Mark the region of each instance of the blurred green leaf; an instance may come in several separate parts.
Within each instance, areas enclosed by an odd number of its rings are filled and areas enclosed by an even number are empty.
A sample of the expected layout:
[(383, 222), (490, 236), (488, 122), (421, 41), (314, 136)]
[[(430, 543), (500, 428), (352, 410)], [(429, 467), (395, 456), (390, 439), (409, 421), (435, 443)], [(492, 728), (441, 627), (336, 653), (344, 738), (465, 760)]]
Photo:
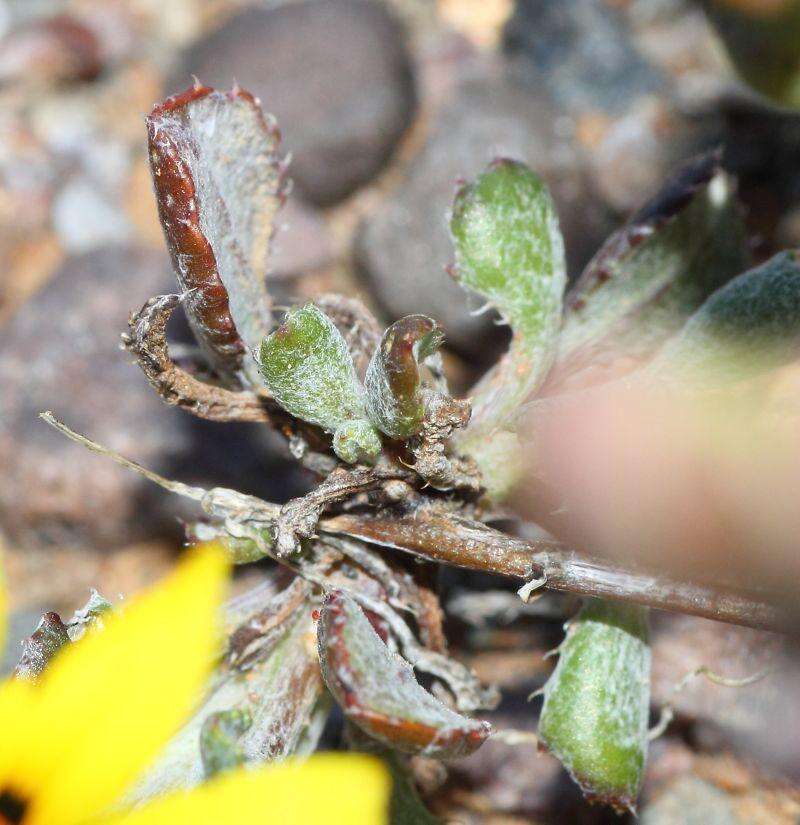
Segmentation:
[(388, 751), (383, 755), (393, 777), (393, 787), (390, 805), (390, 825), (441, 825), (441, 820), (432, 815), (420, 798), (408, 770), (403, 763), (399, 754)]
[(749, 267), (749, 259), (744, 228), (731, 179), (719, 168), (718, 157), (713, 153), (690, 160), (667, 181), (658, 194), (605, 243), (568, 294), (558, 355), (543, 392), (548, 395), (565, 388), (616, 377), (648, 360), (710, 293)]
[(679, 334), (669, 341), (645, 371), (647, 375), (669, 383), (678, 382), (699, 388), (716, 386), (743, 379), (792, 360), (800, 354), (800, 260), (797, 252), (787, 251), (778, 254), (763, 264), (741, 275), (715, 292), (687, 322)]
[(702, 4), (721, 37), (733, 64), (742, 79), (754, 89), (774, 102), (787, 107), (800, 108), (800, 1), (792, 0), (703, 0)]
[(226, 770), (234, 768), (244, 763), (246, 759), (244, 752), (239, 744), (240, 737), (248, 730), (252, 723), (250, 711), (244, 708), (217, 711), (209, 715), (203, 723), (200, 733), (200, 753), (205, 775), (208, 778)]

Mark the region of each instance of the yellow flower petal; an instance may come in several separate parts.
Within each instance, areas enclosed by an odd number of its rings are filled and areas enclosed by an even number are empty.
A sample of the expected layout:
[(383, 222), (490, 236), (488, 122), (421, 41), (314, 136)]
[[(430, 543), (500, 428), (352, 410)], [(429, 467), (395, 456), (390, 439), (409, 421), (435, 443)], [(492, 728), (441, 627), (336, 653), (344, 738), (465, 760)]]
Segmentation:
[(108, 825), (197, 825), (220, 825), (227, 822), (256, 823), (260, 825), (377, 825), (388, 822), (388, 809), (391, 780), (385, 767), (377, 758), (354, 754), (319, 754), (304, 762), (289, 762), (253, 770), (240, 769), (201, 786), (191, 792), (167, 796), (127, 815), (108, 821)]
[(37, 698), (32, 684), (25, 680), (9, 679), (0, 683), (0, 789), (10, 789), (26, 797), (35, 790), (39, 761), (47, 750), (47, 740), (36, 737), (32, 739), (30, 721), (34, 717)]
[(193, 707), (211, 667), (217, 643), (217, 612), (223, 593), (226, 565), (221, 552), (207, 548), (197, 551), (168, 578), (128, 606), (119, 617), (109, 618), (103, 631), (89, 635), (54, 660), (42, 680), (38, 712), (30, 733), (49, 742), (48, 754), (39, 763), (38, 789), (25, 820), (27, 825), (69, 825), (86, 820), (109, 806), (152, 760)]

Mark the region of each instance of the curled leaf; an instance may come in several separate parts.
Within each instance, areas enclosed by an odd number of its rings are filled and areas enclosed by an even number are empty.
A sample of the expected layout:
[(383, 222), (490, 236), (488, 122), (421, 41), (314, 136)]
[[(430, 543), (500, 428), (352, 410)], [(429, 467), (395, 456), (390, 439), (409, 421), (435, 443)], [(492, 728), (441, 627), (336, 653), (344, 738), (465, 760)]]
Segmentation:
[(394, 439), (406, 439), (418, 432), (421, 428), (425, 411), (423, 390), (420, 373), (420, 365), (437, 351), (443, 341), (443, 332), (432, 319), (422, 315), (411, 315), (398, 320), (387, 329), (369, 364), (365, 379), (367, 408), (371, 421), (384, 433)]
[(147, 121), (150, 159), (160, 218), (180, 286), (187, 292), (186, 308), (192, 329), (214, 368), (224, 377), (245, 377), (245, 381), (257, 386), (259, 374), (244, 350), (255, 348), (271, 328), (270, 303), (265, 284), (268, 251), (275, 214), (285, 196), (285, 169), (278, 155), (278, 131), (268, 123), (252, 95), (237, 88), (226, 94), (198, 85), (155, 106)]
[(166, 337), (167, 324), (173, 312), (182, 299), (180, 295), (162, 295), (150, 299), (139, 312), (132, 313), (129, 319), (129, 332), (122, 336), (123, 347), (136, 357), (138, 365), (163, 401), (170, 405), (176, 405), (201, 418), (220, 421), (244, 421), (271, 422), (270, 414), (262, 396), (248, 390), (235, 391), (200, 380), (174, 363), (169, 353)]
[(463, 187), (456, 195), (450, 225), (456, 260), (455, 277), (466, 287), (482, 295), (511, 327), (514, 335), (509, 351), (501, 361), (473, 390), (473, 415), (465, 434), (465, 441), (472, 443), (478, 434), (489, 432), (504, 424), (544, 379), (551, 365), (561, 318), (562, 297), (566, 281), (564, 247), (554, 203), (543, 181), (524, 164), (502, 159), (493, 162), (474, 182)]
[(602, 246), (568, 294), (557, 357), (542, 394), (558, 393), (568, 381), (572, 387), (621, 376), (650, 358), (709, 294), (749, 266), (745, 230), (732, 181), (720, 168), (718, 154), (712, 153), (690, 160), (666, 182), (660, 191)]
[(319, 655), (326, 684), (340, 704), (347, 718), (372, 737), (398, 750), (441, 758), (453, 758), (467, 755), (477, 749), (490, 735), (489, 723), (476, 721), (452, 711), (436, 699), (418, 684), (408, 663), (388, 649), (355, 601), (340, 591), (335, 591), (327, 595), (318, 625)]
[(264, 378), (275, 399), (285, 410), (298, 418), (321, 427), (334, 434), (334, 450), (344, 461), (373, 460), (380, 453), (381, 445), (378, 433), (367, 420), (362, 389), (356, 375), (352, 358), (342, 335), (329, 318), (310, 302), (302, 308), (290, 311), (281, 326), (262, 342), (259, 352), (259, 365)]
[(800, 353), (800, 253), (788, 251), (778, 254), (760, 266), (744, 273), (716, 291), (688, 321), (679, 334), (668, 343), (648, 366), (647, 374), (662, 381), (687, 383), (701, 387), (718, 385), (743, 379), (791, 360)]
[(641, 784), (647, 754), (650, 681), (650, 650), (648, 645), (647, 613), (646, 608), (591, 599), (568, 626), (566, 637), (560, 646), (557, 666), (544, 688), (544, 702), (539, 722), (539, 739), (562, 763), (587, 797), (610, 805), (621, 811), (634, 808)]

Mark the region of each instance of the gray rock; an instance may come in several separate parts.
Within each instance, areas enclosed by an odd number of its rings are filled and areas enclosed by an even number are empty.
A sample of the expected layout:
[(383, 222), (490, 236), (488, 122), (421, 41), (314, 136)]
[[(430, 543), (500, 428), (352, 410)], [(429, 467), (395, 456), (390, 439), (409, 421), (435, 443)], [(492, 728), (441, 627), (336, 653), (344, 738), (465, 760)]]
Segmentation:
[(369, 0), (311, 0), (271, 8), (251, 8), (238, 13), (205, 38), (187, 48), (168, 87), (171, 94), (191, 84), (193, 73), (205, 84), (225, 88), (235, 81), (261, 98), (264, 109), (276, 116), (284, 137), (284, 147), (293, 154), (291, 174), (302, 194), (314, 203), (334, 203), (371, 179), (381, 168), (413, 116), (415, 105), (415, 91), (409, 56), (405, 47), (403, 30), (382, 4)]
[(655, 802), (646, 806), (640, 818), (641, 825), (742, 825), (743, 821), (736, 813), (729, 797), (721, 790), (710, 783), (694, 776), (682, 776), (672, 783)]
[(268, 281), (284, 281), (321, 268), (331, 263), (334, 255), (332, 242), (326, 222), (317, 209), (305, 203), (296, 196), (291, 195), (278, 213), (276, 221), (276, 229), (270, 250)]
[(130, 239), (132, 232), (130, 223), (119, 208), (106, 198), (88, 181), (81, 177), (68, 183), (54, 199), (52, 210), (52, 218), (53, 226), (64, 248), (70, 252), (79, 253), (111, 243), (123, 243)]
[(664, 85), (662, 77), (636, 49), (625, 16), (602, 0), (518, 0), (515, 12), (504, 29), (504, 50), (524, 67), (533, 83), (544, 85), (562, 109), (581, 112), (601, 109), (609, 113), (622, 114), (627, 110), (631, 100), (641, 95), (662, 92)]
[(575, 120), (577, 140), (592, 171), (593, 183), (608, 205), (623, 217), (654, 193), (670, 169), (699, 150), (694, 125), (675, 102), (674, 80), (640, 52), (626, 11), (612, 8), (603, 0), (576, 0), (566, 3), (555, 0), (520, 0), (504, 32), (504, 50), (521, 77), (534, 88), (547, 90), (559, 111)]
[(465, 82), (436, 114), (428, 141), (410, 165), (406, 179), (363, 223), (355, 245), (358, 265), (387, 315), (393, 318), (419, 311), (437, 318), (445, 327), (449, 344), (463, 352), (479, 358), (492, 355), (498, 336), (491, 315), (471, 316), (470, 311), (480, 307), (479, 299), (467, 295), (442, 269), (454, 259), (446, 221), (458, 179), (473, 179), (495, 156), (506, 156), (525, 161), (546, 179), (556, 198), (571, 271), (580, 270), (613, 225), (588, 188), (570, 138), (557, 134), (561, 125), (547, 97), (503, 76), (483, 76)]
[(136, 476), (72, 443), (38, 419), (38, 412), (49, 409), (72, 427), (159, 472), (192, 483), (238, 487), (271, 496), (291, 495), (298, 485), (280, 462), (269, 464), (256, 439), (263, 429), (199, 421), (161, 402), (118, 343), (131, 309), (137, 309), (152, 295), (175, 290), (166, 255), (124, 246), (110, 246), (68, 259), (50, 283), (9, 320), (0, 337), (0, 455), (4, 483), (0, 484), (0, 529), (18, 546), (68, 545), (102, 547), (120, 546), (142, 539), (180, 533), (176, 517), (198, 512)]

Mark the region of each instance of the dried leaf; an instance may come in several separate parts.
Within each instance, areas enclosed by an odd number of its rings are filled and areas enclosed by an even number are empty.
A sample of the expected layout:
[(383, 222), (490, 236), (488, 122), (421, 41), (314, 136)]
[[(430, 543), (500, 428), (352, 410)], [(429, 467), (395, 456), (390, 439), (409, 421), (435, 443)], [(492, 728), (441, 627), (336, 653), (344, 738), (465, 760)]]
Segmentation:
[(558, 664), (544, 688), (544, 703), (539, 722), (539, 739), (560, 760), (587, 798), (606, 803), (621, 811), (634, 808), (641, 784), (647, 752), (650, 681), (650, 651), (647, 640), (647, 609), (615, 602), (590, 600), (568, 627), (566, 637), (560, 646)]
[(274, 541), (278, 556), (285, 558), (301, 549), (300, 540), (304, 538), (311, 538), (315, 533), (318, 520), (324, 509), (333, 504), (344, 500), (360, 492), (365, 492), (380, 486), (381, 480), (372, 468), (359, 467), (351, 469), (339, 467), (312, 491), (304, 496), (290, 500), (283, 505), (274, 526)]
[(285, 169), (278, 155), (278, 132), (266, 119), (251, 94), (237, 88), (226, 94), (198, 85), (157, 105), (147, 120), (150, 158), (160, 217), (178, 280), (187, 293), (186, 308), (194, 333), (216, 370), (226, 378), (244, 377), (245, 383), (259, 386), (258, 371), (244, 350), (256, 348), (271, 327), (270, 303), (265, 284), (268, 250), (276, 212), (285, 196)]
[(432, 319), (422, 315), (413, 315), (402, 318), (387, 329), (369, 364), (365, 380), (367, 409), (371, 420), (382, 432), (394, 439), (406, 439), (415, 434), (421, 429), (425, 411), (424, 396), (420, 373), (420, 365), (437, 351), (443, 340), (443, 332)]
[(334, 434), (333, 449), (342, 460), (353, 463), (359, 460), (374, 460), (381, 451), (381, 443), (378, 433), (366, 418), (362, 388), (356, 376), (353, 361), (342, 335), (327, 316), (311, 303), (302, 308), (290, 311), (279, 328), (262, 342), (259, 352), (259, 367), (276, 401), (292, 415), (321, 427)]
[(483, 488), (480, 469), (473, 458), (453, 449), (452, 440), (453, 433), (466, 427), (470, 419), (471, 411), (470, 401), (463, 399), (455, 399), (442, 392), (425, 390), (424, 411), (420, 432), (411, 438), (407, 445), (414, 458), (413, 470), (432, 487), (439, 490), (459, 490), (477, 493)]
[(271, 419), (266, 392), (234, 391), (199, 380), (175, 364), (169, 355), (166, 337), (166, 327), (172, 313), (180, 302), (180, 295), (162, 295), (150, 299), (139, 312), (132, 314), (129, 320), (129, 333), (122, 336), (123, 346), (136, 357), (139, 366), (161, 399), (170, 405), (178, 406), (201, 418), (218, 421), (241, 421), (270, 423)]
[(490, 735), (489, 723), (475, 721), (450, 710), (416, 683), (411, 666), (397, 655), (390, 652), (355, 601), (340, 591), (335, 591), (327, 595), (318, 626), (320, 660), (327, 685), (341, 705), (346, 717), (371, 736), (398, 750), (444, 758), (464, 756), (476, 750)]

